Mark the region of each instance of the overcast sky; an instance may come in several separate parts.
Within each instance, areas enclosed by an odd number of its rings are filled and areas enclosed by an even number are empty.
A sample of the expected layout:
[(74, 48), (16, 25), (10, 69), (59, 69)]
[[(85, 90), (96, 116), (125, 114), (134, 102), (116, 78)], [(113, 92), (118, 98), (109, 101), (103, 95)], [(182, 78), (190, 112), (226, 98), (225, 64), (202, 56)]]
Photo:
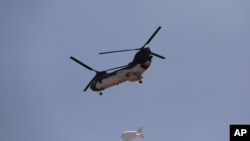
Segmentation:
[[(229, 124), (250, 124), (250, 25), (250, 0), (122, 0), (42, 0), (0, 0), (0, 62), (1, 66), (0, 77), (0, 141), (121, 141), (120, 134), (126, 130), (135, 130), (142, 125), (146, 141), (229, 141)], [(98, 52), (124, 49), (139, 48), (145, 43), (158, 26), (163, 27), (149, 45), (152, 51), (168, 58), (164, 60), (154, 57), (150, 68), (145, 72), (142, 84), (126, 82), (103, 91), (103, 97), (90, 90), (86, 92), (82, 91), (95, 73), (85, 69), (68, 58), (72, 55), (97, 70), (103, 70), (114, 67), (128, 64), (133, 59), (135, 52), (128, 52), (104, 55), (98, 55)], [(142, 139), (134, 139), (138, 141)]]

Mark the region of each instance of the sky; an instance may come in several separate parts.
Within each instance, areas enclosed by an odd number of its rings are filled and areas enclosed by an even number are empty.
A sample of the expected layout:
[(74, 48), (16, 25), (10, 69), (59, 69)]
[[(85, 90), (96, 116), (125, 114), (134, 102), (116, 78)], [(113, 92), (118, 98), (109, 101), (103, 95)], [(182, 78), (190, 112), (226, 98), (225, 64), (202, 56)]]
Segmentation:
[[(158, 141), (162, 140), (173, 141), (229, 141), (229, 124), (250, 124), (250, 54), (250, 8), (250, 2), (246, 0), (152, 0), (104, 0), (42, 0), (1, 0), (0, 5), (0, 79), (0, 141), (120, 141), (122, 132), (128, 130), (135, 130), (142, 126), (146, 141)], [(151, 66), (143, 75), (143, 83), (133, 82), (126, 82), (105, 90), (102, 96), (90, 90), (86, 92), (82, 91), (95, 73), (86, 69), (69, 59), (70, 55), (75, 57), (97, 70), (103, 70), (127, 64), (133, 59), (135, 52), (128, 52), (103, 55), (99, 55), (98, 52), (124, 49), (139, 48), (145, 43), (158, 26), (163, 26), (149, 45), (152, 51), (166, 57), (165, 61), (154, 56)], [(142, 140), (137, 137), (134, 141)]]

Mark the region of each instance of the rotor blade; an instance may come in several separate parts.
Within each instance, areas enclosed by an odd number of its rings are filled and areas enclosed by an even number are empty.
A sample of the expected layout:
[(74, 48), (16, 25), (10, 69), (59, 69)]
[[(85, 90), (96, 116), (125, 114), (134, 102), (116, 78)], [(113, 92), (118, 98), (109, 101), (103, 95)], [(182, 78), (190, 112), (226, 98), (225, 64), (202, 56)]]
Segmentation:
[(143, 48), (148, 44), (151, 42), (151, 41), (161, 28), (161, 26), (159, 26), (156, 30), (151, 36), (148, 40), (142, 47)]
[(153, 52), (151, 52), (151, 54), (162, 59), (165, 59), (165, 57), (160, 55)]
[(84, 89), (83, 91), (86, 91), (89, 87), (93, 81), (96, 77), (97, 75), (92, 78), (92, 79)]
[(105, 70), (105, 71), (116, 70), (114, 69), (124, 68), (128, 66), (129, 65), (125, 65), (123, 66), (117, 67)]
[(93, 71), (98, 72), (96, 70), (88, 66), (77, 59), (71, 56), (70, 59), (74, 60), (76, 62), (86, 68)]
[(121, 50), (113, 51), (103, 52), (99, 53), (100, 55), (103, 54), (113, 53), (120, 52), (130, 51), (139, 50), (139, 48), (135, 49), (131, 49)]

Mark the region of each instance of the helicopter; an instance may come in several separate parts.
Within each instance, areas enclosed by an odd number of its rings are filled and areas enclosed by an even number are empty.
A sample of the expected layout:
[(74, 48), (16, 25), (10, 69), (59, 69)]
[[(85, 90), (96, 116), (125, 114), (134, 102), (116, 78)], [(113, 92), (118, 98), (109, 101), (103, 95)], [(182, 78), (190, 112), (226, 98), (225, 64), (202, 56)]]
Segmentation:
[[(100, 55), (103, 54), (113, 53), (129, 51), (137, 51), (132, 61), (126, 65), (109, 69), (101, 71), (98, 71), (85, 64), (74, 57), (70, 55), (70, 59), (71, 59), (82, 66), (91, 71), (94, 71), (96, 74), (90, 81), (84, 89), (83, 91), (85, 91), (90, 87), (91, 90), (99, 92), (100, 95), (102, 95), (102, 90), (119, 84), (123, 82), (128, 81), (132, 82), (139, 81), (139, 83), (142, 83), (142, 75), (147, 69), (150, 66), (153, 56), (163, 59), (165, 59), (165, 57), (155, 53), (151, 51), (149, 47), (146, 47), (151, 41), (161, 28), (161, 26), (159, 26), (143, 46), (139, 48), (122, 50), (103, 52), (99, 53)], [(113, 72), (108, 72), (111, 71)]]

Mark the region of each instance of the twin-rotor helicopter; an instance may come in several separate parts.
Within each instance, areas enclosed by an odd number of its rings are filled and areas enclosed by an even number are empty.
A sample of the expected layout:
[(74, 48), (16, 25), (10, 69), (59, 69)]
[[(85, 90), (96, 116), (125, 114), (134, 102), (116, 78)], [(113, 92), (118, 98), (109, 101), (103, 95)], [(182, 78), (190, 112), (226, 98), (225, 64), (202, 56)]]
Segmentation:
[(83, 90), (84, 91), (85, 91), (90, 87), (93, 91), (97, 91), (101, 96), (102, 94), (102, 90), (119, 84), (123, 82), (128, 81), (132, 82), (139, 81), (139, 83), (142, 83), (142, 75), (147, 69), (150, 66), (152, 57), (155, 56), (162, 59), (166, 58), (162, 56), (151, 51), (149, 47), (146, 47), (151, 41), (161, 28), (161, 26), (159, 26), (143, 46), (139, 48), (134, 49), (118, 50), (116, 51), (102, 52), (98, 54), (104, 54), (120, 52), (131, 51), (137, 51), (132, 61), (127, 65), (109, 69), (102, 71), (98, 71), (92, 68), (75, 58), (71, 56), (70, 59), (71, 59), (87, 69), (96, 72), (96, 74)]

